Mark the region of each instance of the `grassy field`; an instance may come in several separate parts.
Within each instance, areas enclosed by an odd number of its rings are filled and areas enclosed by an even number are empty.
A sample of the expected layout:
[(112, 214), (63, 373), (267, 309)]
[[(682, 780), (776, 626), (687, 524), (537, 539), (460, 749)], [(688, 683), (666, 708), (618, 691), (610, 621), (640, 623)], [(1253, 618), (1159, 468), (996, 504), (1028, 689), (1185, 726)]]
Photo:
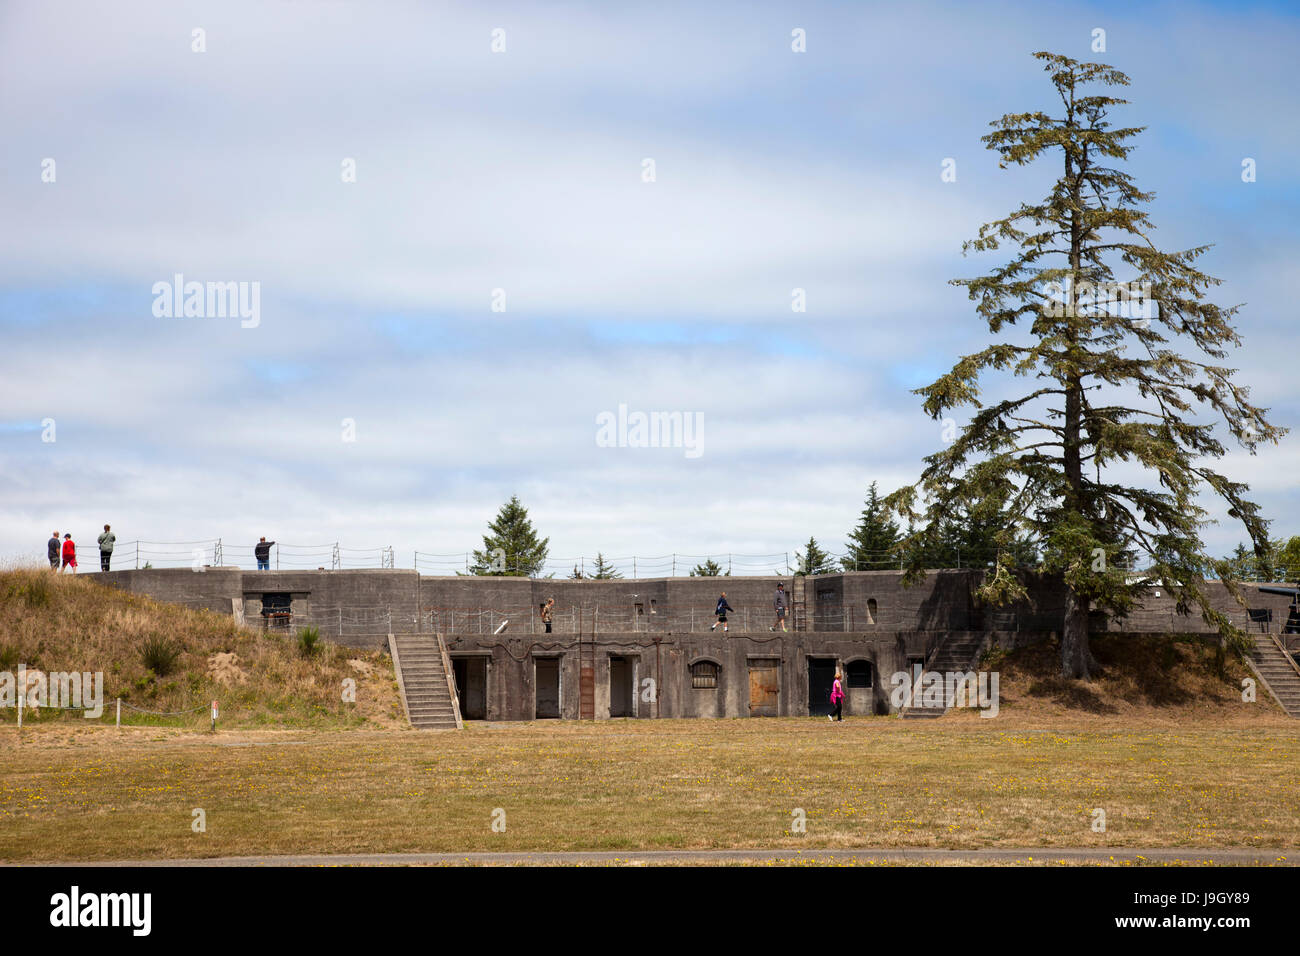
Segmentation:
[[(1266, 698), (1242, 700), (1240, 660), (1219, 661), (1203, 640), (1157, 635), (1098, 635), (1092, 644), (1103, 669), (1092, 684), (1061, 680), (1050, 644), (990, 654), (981, 666), (1001, 673), (1000, 714), (991, 721), (965, 710), (928, 723), (865, 716), (836, 724), (811, 718), (573, 722), (468, 723), (465, 732), (414, 732), (406, 725), (387, 658), (329, 645), (305, 655), (290, 638), (240, 629), (228, 617), (169, 606), (80, 579), (20, 569), (0, 573), (0, 669), (102, 670), (106, 681), (106, 715), (95, 722), (68, 711), (29, 713), (19, 733), (12, 708), (0, 713), (0, 860), (18, 862), (397, 852), (628, 851), (665, 849), (986, 848), (1039, 847), (1300, 848), (1300, 727)], [(222, 726), (206, 733), (206, 713), (161, 718), (126, 709), (122, 730), (113, 729), (113, 697), (145, 710), (176, 711), (222, 701)], [(162, 641), (176, 653), (163, 674), (154, 666), (145, 646)], [(340, 685), (356, 680), (356, 703), (341, 701)], [(1105, 831), (1094, 830), (1095, 810), (1105, 811)], [(196, 808), (204, 812), (205, 831), (194, 829)]]
[[(457, 732), (191, 732), (52, 725), (22, 732), (0, 727), (0, 857), (9, 861), (136, 859), (262, 854), (784, 847), (1300, 847), (1300, 731), (1291, 726), (1132, 729), (1085, 720), (1048, 727), (968, 721), (920, 725), (888, 718), (858, 718), (839, 724), (809, 719), (476, 724)], [(796, 808), (806, 814), (806, 834), (791, 832)], [(191, 829), (195, 807), (206, 813), (206, 833)], [(493, 812), (505, 811), (505, 833), (492, 832)], [(1106, 832), (1092, 829), (1097, 807), (1106, 811)]]

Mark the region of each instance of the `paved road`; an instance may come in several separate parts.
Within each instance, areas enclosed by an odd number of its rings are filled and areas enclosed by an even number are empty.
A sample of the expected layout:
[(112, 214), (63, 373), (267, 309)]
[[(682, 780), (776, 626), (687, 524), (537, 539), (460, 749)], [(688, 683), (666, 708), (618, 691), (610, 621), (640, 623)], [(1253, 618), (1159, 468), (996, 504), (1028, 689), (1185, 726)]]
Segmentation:
[(1169, 865), (1300, 865), (1300, 851), (1277, 849), (1194, 849), (1048, 848), (976, 849), (972, 850), (863, 848), (797, 851), (757, 849), (626, 851), (620, 852), (414, 853), (227, 857), (200, 859), (151, 860), (53, 864), (75, 866), (189, 866), (212, 867), (249, 866), (391, 866), (414, 865), (608, 865), (621, 866), (686, 864), (707, 865), (751, 863), (894, 864), (1126, 864), (1144, 866)]

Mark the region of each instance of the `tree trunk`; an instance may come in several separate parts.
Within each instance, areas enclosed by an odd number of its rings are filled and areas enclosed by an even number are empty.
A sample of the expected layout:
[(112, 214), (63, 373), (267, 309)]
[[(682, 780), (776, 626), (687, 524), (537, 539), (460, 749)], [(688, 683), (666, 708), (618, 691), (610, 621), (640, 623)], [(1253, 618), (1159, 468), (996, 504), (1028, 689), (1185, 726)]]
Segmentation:
[(1081, 679), (1091, 682), (1093, 670), (1098, 666), (1091, 653), (1089, 643), (1089, 600), (1079, 597), (1071, 588), (1067, 593), (1065, 617), (1061, 643), (1062, 676), (1068, 679)]

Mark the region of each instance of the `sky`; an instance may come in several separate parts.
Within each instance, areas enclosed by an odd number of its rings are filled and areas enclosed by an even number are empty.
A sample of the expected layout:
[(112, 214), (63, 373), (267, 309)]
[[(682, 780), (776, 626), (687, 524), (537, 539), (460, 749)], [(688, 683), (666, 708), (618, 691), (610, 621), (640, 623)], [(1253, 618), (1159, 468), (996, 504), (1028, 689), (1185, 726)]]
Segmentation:
[[(1052, 108), (1054, 92), (1032, 52), (1044, 49), (1117, 67), (1132, 79), (1114, 121), (1145, 128), (1125, 169), (1157, 196), (1149, 209), (1164, 250), (1214, 244), (1199, 266), (1223, 280), (1212, 300), (1242, 306), (1231, 365), (1276, 426), (1295, 427), (1295, 288), (1300, 279), (1300, 125), (1291, 65), (1300, 43), (1300, 8), (1280, 3), (551, 4), (340, 2), (0, 2), (0, 555), (0, 561), (39, 561), (51, 530), (73, 533), (87, 566), (102, 524), (154, 555), (154, 564), (182, 562), (221, 538), (225, 563), (248, 565), (258, 536), (300, 546), (298, 564), (329, 566), (336, 541), (346, 564), (373, 564), (391, 546), (396, 566), (450, 574), (513, 494), (549, 541), (553, 572), (597, 553), (666, 573), (661, 556), (737, 555), (736, 570), (776, 570), (811, 536), (838, 554), (873, 480), (883, 493), (914, 481), (942, 434), (912, 393), (989, 340), (965, 293), (948, 282), (998, 266), (998, 254), (961, 254), (982, 224), (1042, 195), (1057, 172), (1055, 161), (1003, 170), (979, 139), (1003, 113)], [(1249, 483), (1277, 535), (1299, 534), (1296, 438), (1250, 455), (1232, 443), (1220, 470)], [(157, 288), (182, 282), (240, 283), (256, 315), (168, 314)], [(678, 413), (697, 426), (692, 447), (636, 447), (600, 434), (624, 414)], [(1226, 554), (1246, 533), (1208, 497), (1210, 551)], [(1242, 182), (1242, 159), (1255, 160), (1256, 181)]]

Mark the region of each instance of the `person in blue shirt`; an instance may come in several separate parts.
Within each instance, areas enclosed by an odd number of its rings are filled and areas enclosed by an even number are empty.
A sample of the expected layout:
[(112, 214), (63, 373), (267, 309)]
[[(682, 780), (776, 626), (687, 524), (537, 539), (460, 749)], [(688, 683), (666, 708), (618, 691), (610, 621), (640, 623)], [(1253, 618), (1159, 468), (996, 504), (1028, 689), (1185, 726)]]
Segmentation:
[(725, 591), (722, 593), (718, 600), (716, 608), (717, 621), (711, 626), (710, 631), (715, 630), (718, 624), (722, 624), (724, 632), (728, 632), (727, 619), (727, 613), (735, 610), (727, 603)]

